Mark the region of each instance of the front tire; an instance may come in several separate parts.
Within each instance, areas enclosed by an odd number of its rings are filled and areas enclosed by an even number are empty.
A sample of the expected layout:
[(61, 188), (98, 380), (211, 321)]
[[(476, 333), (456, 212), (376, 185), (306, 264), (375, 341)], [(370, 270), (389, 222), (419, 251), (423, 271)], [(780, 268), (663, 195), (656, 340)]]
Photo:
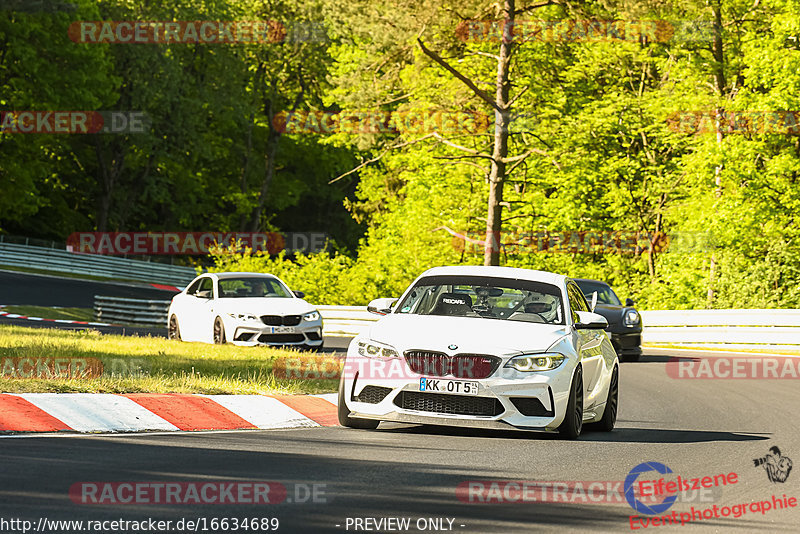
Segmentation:
[(225, 337), (225, 332), (224, 325), (221, 318), (217, 317), (215, 320), (213, 328), (213, 340), (214, 344), (223, 344), (226, 342)]
[(578, 366), (573, 377), (567, 409), (564, 420), (558, 429), (559, 434), (566, 439), (575, 439), (581, 434), (583, 423), (583, 393), (582, 368)]
[(177, 341), (181, 340), (180, 330), (177, 318), (174, 314), (170, 316), (168, 327), (168, 339)]
[(339, 386), (338, 407), (338, 420), (341, 426), (352, 428), (372, 430), (377, 428), (379, 424), (378, 420), (362, 419), (349, 417), (350, 412), (345, 403), (345, 391), (344, 376), (341, 377)]
[(619, 386), (618, 367), (615, 366), (611, 379), (605, 409), (601, 420), (591, 425), (592, 429), (604, 432), (610, 432), (614, 429), (617, 418), (618, 408)]

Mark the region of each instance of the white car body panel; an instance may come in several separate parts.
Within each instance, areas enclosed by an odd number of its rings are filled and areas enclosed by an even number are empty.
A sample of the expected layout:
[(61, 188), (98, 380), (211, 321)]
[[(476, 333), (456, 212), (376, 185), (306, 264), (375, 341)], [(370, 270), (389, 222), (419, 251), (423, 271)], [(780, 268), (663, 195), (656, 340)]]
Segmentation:
[[(259, 318), (266, 315), (277, 316), (300, 316), (319, 311), (306, 301), (293, 295), (289, 297), (251, 297), (219, 298), (219, 279), (239, 277), (249, 278), (262, 277), (278, 281), (289, 289), (280, 279), (271, 275), (259, 273), (205, 273), (194, 280), (180, 293), (174, 297), (168, 311), (168, 322), (173, 315), (177, 317), (181, 340), (209, 343), (213, 343), (213, 323), (218, 317), (223, 321), (226, 342), (242, 345), (303, 345), (313, 347), (322, 345), (322, 321), (321, 316), (311, 322), (302, 318), (298, 324), (293, 326), (295, 332), (302, 340), (286, 342), (261, 341), (256, 338), (262, 334), (272, 335), (271, 327), (260, 320), (242, 320), (229, 314), (242, 315), (249, 314)], [(200, 298), (188, 293), (200, 278), (210, 278), (213, 284), (213, 299)], [(255, 338), (251, 340), (236, 340), (239, 334), (252, 333)]]
[[(568, 278), (553, 273), (502, 267), (439, 267), (425, 272), (412, 283), (397, 302), (403, 302), (419, 280), (433, 276), (474, 276), (521, 280), (550, 284), (560, 289), (565, 312), (565, 324), (542, 324), (491, 318), (400, 313), (397, 307), (373, 325), (367, 333), (354, 339), (349, 346), (342, 382), (345, 404), (352, 417), (373, 420), (492, 428), (554, 431), (562, 423), (569, 398), (572, 378), (578, 365), (582, 366), (583, 382), (584, 422), (595, 422), (602, 417), (614, 367), (620, 365), (607, 333), (601, 329), (577, 328), (572, 317), (567, 290)], [(501, 413), (494, 415), (468, 415), (402, 408), (405, 391), (420, 396), (420, 381), (422, 377), (474, 381), (479, 383), (477, 396), (498, 400), (502, 407)], [(500, 357), (500, 365), (487, 378), (467, 378), (415, 373), (409, 366), (406, 352), (417, 350), (434, 352), (450, 356), (473, 354)], [(514, 355), (555, 352), (565, 355), (565, 361), (555, 370), (524, 372), (503, 367)], [(359, 354), (358, 345), (361, 341), (392, 347), (400, 357), (383, 359), (385, 373), (377, 370), (380, 359)], [(550, 415), (525, 415), (512, 403), (511, 398), (536, 398)], [(360, 401), (359, 396), (369, 386), (390, 388), (391, 392), (377, 403)], [(429, 395), (455, 395), (441, 392)]]

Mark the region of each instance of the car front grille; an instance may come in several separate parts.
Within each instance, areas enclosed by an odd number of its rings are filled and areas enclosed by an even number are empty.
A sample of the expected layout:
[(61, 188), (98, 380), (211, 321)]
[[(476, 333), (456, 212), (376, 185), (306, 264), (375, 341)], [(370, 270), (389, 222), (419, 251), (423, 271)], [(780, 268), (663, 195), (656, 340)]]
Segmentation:
[(418, 350), (411, 350), (404, 353), (406, 361), (411, 370), (417, 374), (442, 377), (450, 375), (459, 378), (465, 378), (480, 379), (489, 377), (495, 372), (501, 361), (499, 357), (489, 355), (471, 354), (459, 354), (452, 356), (443, 353)]
[(392, 390), (391, 388), (368, 385), (359, 394), (352, 399), (356, 401), (373, 404), (377, 404), (384, 400), (385, 398)]
[(394, 399), (394, 404), (403, 409), (438, 413), (475, 416), (495, 416), (500, 414), (504, 411), (501, 403), (495, 398), (418, 392), (410, 391), (403, 391)]
[(289, 333), (287, 334), (261, 334), (258, 339), (261, 343), (294, 343), (301, 342), (305, 341), (305, 337), (303, 334)]
[(301, 321), (302, 317), (301, 315), (289, 315), (285, 316), (273, 315), (264, 315), (260, 317), (260, 318), (265, 325), (272, 326), (294, 326), (298, 325)]

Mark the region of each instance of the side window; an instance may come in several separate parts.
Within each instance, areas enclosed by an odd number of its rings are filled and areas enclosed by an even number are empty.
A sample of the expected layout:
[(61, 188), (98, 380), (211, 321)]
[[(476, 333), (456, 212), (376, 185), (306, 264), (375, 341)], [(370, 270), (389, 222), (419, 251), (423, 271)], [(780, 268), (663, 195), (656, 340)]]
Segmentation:
[(578, 322), (576, 311), (589, 311), (588, 307), (579, 289), (575, 285), (574, 283), (569, 283), (567, 286), (568, 297), (572, 315), (573, 322)]
[(187, 294), (192, 295), (193, 295), (198, 291), (200, 284), (201, 283), (203, 279), (199, 279), (192, 283), (191, 285), (187, 290)]
[(199, 291), (212, 291), (213, 289), (213, 282), (211, 278), (206, 277), (202, 279), (199, 287)]
[(586, 297), (577, 285), (573, 284), (573, 287), (576, 293), (576, 297), (579, 301), (582, 306), (582, 311), (591, 311), (590, 306), (587, 301)]

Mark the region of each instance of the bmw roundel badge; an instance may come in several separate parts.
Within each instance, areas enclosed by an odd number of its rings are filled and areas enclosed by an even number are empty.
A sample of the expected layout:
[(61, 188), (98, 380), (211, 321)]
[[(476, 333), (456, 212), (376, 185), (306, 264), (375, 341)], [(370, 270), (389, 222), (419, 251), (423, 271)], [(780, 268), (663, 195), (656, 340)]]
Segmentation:
[(458, 346), (454, 344), (451, 344), (447, 346), (449, 350), (454, 350), (458, 349)]

